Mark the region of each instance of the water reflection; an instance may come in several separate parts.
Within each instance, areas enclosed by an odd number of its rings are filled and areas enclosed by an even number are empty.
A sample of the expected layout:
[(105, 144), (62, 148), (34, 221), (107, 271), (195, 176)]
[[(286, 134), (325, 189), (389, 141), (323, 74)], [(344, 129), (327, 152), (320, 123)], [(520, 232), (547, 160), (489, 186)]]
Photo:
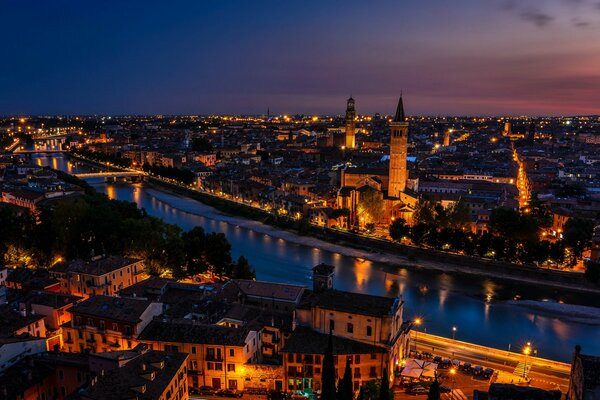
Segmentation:
[[(309, 285), (311, 268), (321, 262), (335, 265), (334, 286), (338, 289), (378, 295), (397, 296), (401, 294), (406, 303), (405, 318), (423, 317), (423, 331), (449, 336), (454, 325), (460, 328), (460, 339), (506, 349), (509, 343), (515, 344), (530, 340), (543, 350), (546, 357), (569, 361), (575, 344), (581, 344), (588, 353), (600, 353), (600, 327), (568, 319), (568, 315), (558, 319), (540, 315), (538, 311), (505, 302), (517, 293), (501, 283), (475, 277), (463, 276), (459, 278), (444, 274), (401, 268), (382, 263), (376, 263), (289, 242), (215, 219), (220, 217), (211, 209), (193, 200), (163, 192), (145, 185), (109, 184), (97, 180), (89, 182), (96, 188), (119, 200), (133, 201), (151, 215), (162, 218), (187, 230), (199, 225), (206, 230), (223, 232), (231, 242), (233, 259), (244, 254), (256, 270), (259, 279)], [(523, 298), (558, 300), (594, 305), (596, 299), (583, 296), (569, 296), (532, 287), (522, 291)], [(75, 164), (70, 167), (62, 157), (36, 158), (38, 165), (57, 165), (59, 169), (75, 173), (86, 172), (85, 167)]]

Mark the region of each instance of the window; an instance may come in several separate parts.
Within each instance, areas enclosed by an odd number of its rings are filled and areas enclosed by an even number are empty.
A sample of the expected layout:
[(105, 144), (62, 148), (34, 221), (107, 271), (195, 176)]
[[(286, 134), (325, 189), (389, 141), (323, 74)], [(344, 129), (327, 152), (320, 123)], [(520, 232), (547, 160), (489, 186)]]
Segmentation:
[(320, 366), (321, 362), (321, 356), (319, 355), (315, 355), (315, 364), (319, 364)]
[(207, 369), (210, 370), (214, 370), (214, 363), (212, 362), (208, 362), (207, 365)]
[(125, 325), (124, 328), (124, 334), (127, 335), (131, 335), (131, 326), (127, 325)]
[(294, 355), (293, 353), (289, 353), (287, 357), (288, 358), (288, 362), (294, 362)]
[(80, 316), (76, 316), (75, 323), (76, 327), (77, 326), (81, 325), (82, 321)]
[(215, 370), (220, 371), (224, 370), (223, 369), (223, 364), (221, 363), (215, 363)]
[(370, 358), (372, 359), (370, 360), (374, 360), (376, 359), (376, 355), (375, 353), (371, 353)]
[(117, 323), (113, 323), (112, 325), (112, 329), (113, 331), (117, 331), (118, 333), (119, 329), (118, 325)]
[(366, 329), (366, 335), (370, 337), (371, 335), (372, 337), (372, 328), (371, 326), (367, 326)]
[(196, 354), (196, 347), (194, 346), (191, 347), (191, 352), (192, 354)]
[(360, 355), (355, 355), (354, 359), (354, 363), (356, 364), (360, 364)]
[(233, 349), (229, 349), (229, 355), (230, 357), (234, 357), (235, 355), (235, 350)]
[(376, 378), (376, 368), (375, 366), (371, 366), (369, 372), (369, 377), (372, 378)]
[(354, 377), (356, 378), (360, 378), (360, 368), (354, 368)]
[(91, 318), (88, 318), (87, 322), (88, 326), (94, 326), (93, 321)]
[(235, 364), (227, 364), (227, 372), (235, 372)]
[(105, 322), (104, 320), (100, 320), (99, 323), (99, 328), (102, 330), (106, 329), (105, 328)]
[(336, 328), (334, 328), (335, 326), (334, 320), (332, 318), (329, 322), (329, 326), (331, 332), (332, 331)]
[(348, 323), (347, 326), (347, 332), (349, 333), (353, 333), (353, 325), (352, 323)]
[(64, 372), (61, 368), (60, 370), (59, 368), (58, 373), (60, 379), (64, 379)]
[(303, 360), (301, 359), (303, 358), (302, 354), (296, 354), (296, 363), (302, 363)]

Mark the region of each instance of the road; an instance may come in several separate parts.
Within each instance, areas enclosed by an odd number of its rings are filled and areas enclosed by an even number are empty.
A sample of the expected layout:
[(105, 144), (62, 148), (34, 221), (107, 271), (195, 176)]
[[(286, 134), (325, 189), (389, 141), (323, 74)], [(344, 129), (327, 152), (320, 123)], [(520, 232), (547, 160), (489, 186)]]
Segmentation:
[[(450, 359), (458, 359), (462, 362), (468, 362), (474, 365), (480, 365), (513, 374), (515, 368), (519, 362), (525, 362), (525, 355), (523, 354), (487, 348), (445, 338), (442, 338), (419, 332), (416, 336), (417, 350), (429, 352)], [(533, 365), (529, 373), (531, 380), (531, 385), (546, 389), (559, 388), (564, 394), (568, 387), (570, 368), (567, 364), (560, 363), (529, 356), (526, 363)]]

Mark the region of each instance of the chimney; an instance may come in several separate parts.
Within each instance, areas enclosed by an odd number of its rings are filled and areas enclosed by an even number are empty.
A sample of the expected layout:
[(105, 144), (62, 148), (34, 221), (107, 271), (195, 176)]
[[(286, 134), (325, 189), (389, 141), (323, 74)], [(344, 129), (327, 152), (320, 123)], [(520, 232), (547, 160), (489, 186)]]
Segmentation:
[(142, 362), (141, 365), (141, 369), (142, 371), (146, 371), (147, 370), (147, 366), (145, 362)]

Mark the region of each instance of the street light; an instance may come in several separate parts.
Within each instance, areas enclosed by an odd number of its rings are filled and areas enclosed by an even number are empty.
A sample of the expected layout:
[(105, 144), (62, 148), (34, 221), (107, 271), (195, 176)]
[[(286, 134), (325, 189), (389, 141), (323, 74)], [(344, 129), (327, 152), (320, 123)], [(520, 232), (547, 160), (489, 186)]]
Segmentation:
[(525, 362), (524, 366), (523, 377), (527, 379), (527, 366), (528, 356), (530, 355), (531, 351), (531, 343), (529, 342), (526, 343), (528, 344), (524, 347), (523, 352), (525, 355)]
[(452, 378), (451, 397), (452, 400), (454, 400), (454, 392), (456, 380), (455, 378), (456, 370), (455, 368), (451, 368), (450, 371), (449, 371)]
[(421, 318), (417, 317), (414, 321), (414, 323), (417, 328), (416, 327), (415, 330), (415, 354), (416, 356), (417, 348), (417, 339), (418, 329), (416, 329), (421, 325), (422, 321)]
[(455, 336), (457, 329), (456, 325), (455, 327), (454, 325), (452, 328), (452, 339), (455, 340)]

